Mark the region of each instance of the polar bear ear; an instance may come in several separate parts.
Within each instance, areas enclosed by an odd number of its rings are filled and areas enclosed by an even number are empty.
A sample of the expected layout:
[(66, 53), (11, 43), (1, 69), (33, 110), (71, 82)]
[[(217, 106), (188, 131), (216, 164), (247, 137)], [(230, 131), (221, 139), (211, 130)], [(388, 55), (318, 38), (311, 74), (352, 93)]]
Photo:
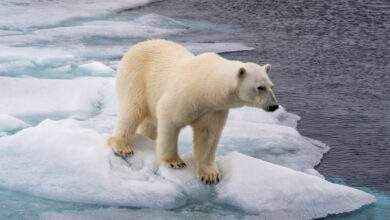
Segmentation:
[(237, 75), (239, 79), (240, 78), (244, 78), (246, 74), (246, 72), (245, 68), (241, 67), (238, 71)]
[(271, 65), (269, 64), (265, 64), (264, 67), (266, 73), (269, 74), (269, 73), (271, 69)]

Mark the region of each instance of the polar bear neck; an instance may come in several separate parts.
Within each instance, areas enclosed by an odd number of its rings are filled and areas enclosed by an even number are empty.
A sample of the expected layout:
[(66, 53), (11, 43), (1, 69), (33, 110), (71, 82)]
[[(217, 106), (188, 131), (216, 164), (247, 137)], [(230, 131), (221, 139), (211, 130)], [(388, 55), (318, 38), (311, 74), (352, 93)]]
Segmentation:
[(236, 72), (242, 64), (241, 62), (228, 60), (214, 53), (204, 53), (199, 55), (198, 55), (182, 61), (181, 65), (178, 66), (180, 74), (179, 80), (175, 82), (185, 86), (182, 91), (185, 93), (190, 92), (187, 97), (191, 97), (192, 101), (197, 103), (208, 109), (215, 109), (220, 110), (244, 106), (237, 95), (237, 82)]

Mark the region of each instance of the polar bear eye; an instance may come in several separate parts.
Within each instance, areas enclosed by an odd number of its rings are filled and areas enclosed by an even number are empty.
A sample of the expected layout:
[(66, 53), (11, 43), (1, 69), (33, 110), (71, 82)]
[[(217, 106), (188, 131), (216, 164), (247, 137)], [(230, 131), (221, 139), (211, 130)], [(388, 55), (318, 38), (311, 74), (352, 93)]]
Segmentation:
[(259, 91), (265, 91), (267, 89), (263, 86), (258, 86), (257, 89)]
[(244, 77), (244, 76), (246, 72), (244, 68), (240, 68), (238, 74), (238, 75), (240, 78)]

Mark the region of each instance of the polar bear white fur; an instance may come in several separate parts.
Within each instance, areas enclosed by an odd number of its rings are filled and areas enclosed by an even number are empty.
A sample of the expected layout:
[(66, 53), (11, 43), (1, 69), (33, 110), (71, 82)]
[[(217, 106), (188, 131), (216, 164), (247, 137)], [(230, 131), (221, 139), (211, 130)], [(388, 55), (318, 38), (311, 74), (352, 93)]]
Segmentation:
[(173, 168), (182, 168), (186, 166), (178, 154), (177, 143), (180, 130), (189, 124), (193, 129), (193, 151), (197, 164), (199, 177), (205, 184), (213, 184), (219, 182), (221, 176), (215, 163), (216, 148), (228, 115), (229, 109), (246, 105), (261, 108), (268, 111), (275, 111), (278, 106), (272, 90), (273, 85), (267, 75), (270, 69), (270, 65), (260, 66), (254, 63), (245, 63), (238, 61), (227, 60), (214, 53), (204, 53), (196, 56), (183, 47), (173, 42), (165, 40), (149, 40), (135, 45), (123, 56), (118, 69), (116, 84), (119, 106), (118, 119), (114, 133), (108, 140), (108, 144), (117, 153), (124, 156), (133, 155), (133, 139), (136, 131), (152, 139), (157, 139), (157, 154), (161, 165)]

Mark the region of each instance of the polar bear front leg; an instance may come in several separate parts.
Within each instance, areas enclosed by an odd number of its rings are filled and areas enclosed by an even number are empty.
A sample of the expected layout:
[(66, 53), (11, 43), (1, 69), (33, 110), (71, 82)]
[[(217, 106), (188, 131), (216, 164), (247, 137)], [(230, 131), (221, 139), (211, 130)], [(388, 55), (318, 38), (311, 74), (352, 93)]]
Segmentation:
[(178, 149), (177, 145), (178, 137), (180, 129), (172, 123), (167, 120), (163, 119), (159, 119), (157, 129), (157, 147), (156, 151), (160, 164), (171, 168), (178, 169), (186, 167), (186, 165), (183, 161), (178, 154)]
[(221, 179), (221, 175), (219, 171), (215, 162), (215, 156), (218, 143), (227, 118), (228, 113), (227, 109), (222, 111), (217, 111), (208, 113), (197, 120), (192, 124), (193, 130), (193, 147), (195, 158), (197, 162), (198, 170), (198, 175), (201, 181), (206, 184), (214, 184), (218, 183)]

